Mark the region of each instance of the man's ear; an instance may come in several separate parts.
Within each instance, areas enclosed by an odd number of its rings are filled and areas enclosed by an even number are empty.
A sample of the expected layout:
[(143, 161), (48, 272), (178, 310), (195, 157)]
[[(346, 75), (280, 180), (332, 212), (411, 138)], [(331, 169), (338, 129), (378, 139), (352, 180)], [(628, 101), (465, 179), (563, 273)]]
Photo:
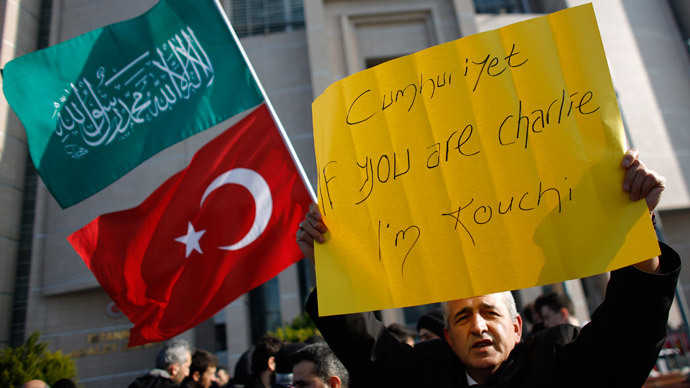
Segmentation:
[(181, 366), (177, 363), (171, 364), (173, 365), (168, 366), (167, 371), (171, 376), (174, 376), (178, 374), (181, 368)]
[(201, 377), (201, 373), (199, 371), (195, 371), (191, 376), (192, 378), (195, 382), (199, 382)]
[(335, 376), (331, 376), (330, 378), (329, 376), (327, 383), (330, 388), (340, 388), (342, 384), (342, 382), (339, 377)]
[(274, 356), (270, 356), (268, 360), (268, 367), (271, 371), (275, 371), (276, 369), (276, 363), (275, 358)]
[(514, 322), (513, 323), (515, 331), (516, 337), (516, 343), (519, 343), (521, 339), (522, 335), (522, 326), (523, 322), (521, 316), (518, 314)]
[(567, 308), (563, 307), (562, 309), (561, 307), (560, 314), (561, 314), (563, 318), (563, 322), (568, 322), (569, 316), (569, 311)]

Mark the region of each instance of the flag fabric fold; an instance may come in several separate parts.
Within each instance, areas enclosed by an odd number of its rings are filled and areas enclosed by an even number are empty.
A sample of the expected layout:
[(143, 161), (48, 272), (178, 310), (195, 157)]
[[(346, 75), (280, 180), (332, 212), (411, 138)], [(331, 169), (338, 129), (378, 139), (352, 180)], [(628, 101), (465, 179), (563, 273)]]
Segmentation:
[(67, 238), (109, 295), (134, 324), (130, 337), (130, 346), (168, 339), (206, 320), (237, 297), (268, 280), (303, 257), (294, 239), (294, 228), (307, 212), (311, 197), (265, 104), (261, 104), (244, 119), (208, 143), (197, 152), (188, 166), (165, 182), (137, 207), (100, 216)]
[(163, 0), (139, 17), (98, 29), (48, 48), (25, 55), (7, 63), (3, 71), (3, 90), (7, 100), (25, 127), (32, 159), (43, 181), (62, 208), (68, 207), (101, 190), (147, 159), (163, 149), (261, 103), (263, 97), (223, 16), (214, 1)]

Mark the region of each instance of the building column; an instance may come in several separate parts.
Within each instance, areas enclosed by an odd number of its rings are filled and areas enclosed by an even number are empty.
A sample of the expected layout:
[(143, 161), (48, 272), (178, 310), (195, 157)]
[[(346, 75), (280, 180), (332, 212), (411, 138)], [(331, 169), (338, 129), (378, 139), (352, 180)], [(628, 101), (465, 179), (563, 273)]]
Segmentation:
[(329, 34), (325, 24), (327, 23), (323, 0), (304, 0), (305, 25), (308, 47), (313, 96), (317, 97), (333, 82), (330, 64), (330, 55), (324, 55), (330, 52), (329, 47)]
[[(10, 338), (10, 331), (20, 230), (25, 166), (27, 155), (26, 135), (23, 127), (5, 99), (4, 94), (0, 94), (0, 204), (0, 275), (0, 349), (8, 346)], [(14, 58), (36, 50), (38, 41), (41, 1), (18, 0), (12, 1), (0, 0), (0, 19), (2, 23), (0, 54), (0, 68), (4, 68), (5, 64)], [(3, 82), (0, 78), (0, 88)]]
[(476, 20), (476, 14), (473, 1), (471, 0), (453, 0), (453, 5), (455, 10), (458, 27), (462, 37), (468, 36), (479, 32)]

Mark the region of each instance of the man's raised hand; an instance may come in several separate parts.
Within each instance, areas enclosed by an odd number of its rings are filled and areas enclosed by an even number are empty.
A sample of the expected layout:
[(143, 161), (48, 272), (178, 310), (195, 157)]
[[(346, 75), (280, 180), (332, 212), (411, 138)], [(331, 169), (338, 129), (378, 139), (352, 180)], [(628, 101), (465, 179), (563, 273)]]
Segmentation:
[(304, 221), (301, 222), (296, 233), (296, 241), (305, 256), (314, 264), (314, 241), (321, 243), (325, 242), (324, 234), (328, 231), (328, 229), (322, 220), (321, 214), (317, 204), (313, 203), (309, 206), (309, 211), (306, 213)]
[(664, 177), (658, 174), (657, 172), (647, 168), (639, 159), (639, 151), (634, 148), (627, 150), (622, 162), (622, 167), (627, 170), (623, 184), (623, 190), (630, 193), (630, 200), (635, 201), (644, 198), (650, 211), (654, 210), (660, 202), (661, 195), (665, 187), (666, 182)]
[[(644, 198), (647, 204), (649, 211), (653, 211), (659, 203), (661, 198), (661, 194), (665, 188), (665, 178), (654, 171), (647, 168), (639, 159), (639, 151), (634, 148), (627, 150), (622, 162), (622, 167), (627, 169), (623, 184), (623, 190), (630, 193), (630, 200), (635, 201)], [(635, 264), (635, 268), (651, 273), (660, 273), (659, 259), (657, 257)]]

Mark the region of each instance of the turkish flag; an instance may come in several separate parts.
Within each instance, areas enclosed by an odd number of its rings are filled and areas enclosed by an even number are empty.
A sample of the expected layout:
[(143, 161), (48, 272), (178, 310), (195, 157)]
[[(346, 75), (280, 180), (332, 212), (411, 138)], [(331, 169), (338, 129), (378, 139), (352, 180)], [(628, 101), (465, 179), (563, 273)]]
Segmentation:
[(130, 334), (129, 346), (165, 340), (193, 327), (210, 317), (236, 298), (268, 280), (303, 257), (294, 239), (294, 230), (307, 211), (311, 197), (266, 106), (262, 104), (248, 116), (201, 148), (192, 159), (188, 167), (167, 180), (138, 207), (100, 216), (67, 238), (108, 294), (135, 325)]

